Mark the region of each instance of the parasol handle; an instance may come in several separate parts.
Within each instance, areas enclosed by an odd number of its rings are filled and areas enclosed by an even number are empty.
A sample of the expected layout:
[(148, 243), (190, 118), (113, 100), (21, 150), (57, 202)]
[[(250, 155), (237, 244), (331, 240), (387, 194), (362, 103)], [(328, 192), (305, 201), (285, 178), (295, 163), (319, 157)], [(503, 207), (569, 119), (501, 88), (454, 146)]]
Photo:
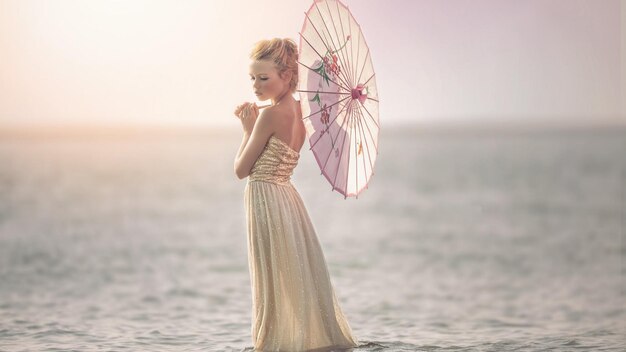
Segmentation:
[[(265, 104), (267, 105), (258, 106), (258, 109), (261, 109), (271, 106), (271, 104)], [(299, 103), (300, 102), (299, 100), (295, 101)]]

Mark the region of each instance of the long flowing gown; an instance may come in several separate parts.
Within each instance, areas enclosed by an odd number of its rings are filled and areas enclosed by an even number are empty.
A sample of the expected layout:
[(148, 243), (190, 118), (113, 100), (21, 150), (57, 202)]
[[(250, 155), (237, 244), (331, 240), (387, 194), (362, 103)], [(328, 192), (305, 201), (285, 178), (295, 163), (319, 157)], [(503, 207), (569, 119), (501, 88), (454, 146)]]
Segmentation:
[(252, 169), (244, 193), (244, 201), (246, 210), (248, 257), (253, 302), (252, 315), (252, 340), (256, 351), (324, 351), (356, 347), (358, 343), (339, 305), (329, 274), (324, 255), (308, 213), (299, 194), (289, 179), (301, 155), (276, 136), (271, 136)]

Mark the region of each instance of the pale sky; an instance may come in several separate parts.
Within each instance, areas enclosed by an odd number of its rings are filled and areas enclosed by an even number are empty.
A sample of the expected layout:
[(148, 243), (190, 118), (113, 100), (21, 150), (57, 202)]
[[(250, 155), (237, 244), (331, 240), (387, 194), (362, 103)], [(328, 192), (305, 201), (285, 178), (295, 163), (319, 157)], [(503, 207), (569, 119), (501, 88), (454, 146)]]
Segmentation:
[[(248, 74), (248, 52), (258, 39), (288, 36), (298, 42), (304, 14), (313, 0), (241, 1), (232, 0), (188, 1), (128, 0), (124, 1), (0, 0), (0, 126), (34, 126), (60, 123), (101, 124), (215, 125), (238, 126), (232, 112), (237, 103), (254, 100)], [(361, 26), (370, 49), (376, 74), (380, 99), (380, 120), (382, 125), (411, 121), (416, 123), (490, 118), (496, 120), (531, 120), (570, 119), (624, 121), (624, 62), (626, 2), (618, 0), (433, 0), (429, 1), (371, 0), (344, 0)]]

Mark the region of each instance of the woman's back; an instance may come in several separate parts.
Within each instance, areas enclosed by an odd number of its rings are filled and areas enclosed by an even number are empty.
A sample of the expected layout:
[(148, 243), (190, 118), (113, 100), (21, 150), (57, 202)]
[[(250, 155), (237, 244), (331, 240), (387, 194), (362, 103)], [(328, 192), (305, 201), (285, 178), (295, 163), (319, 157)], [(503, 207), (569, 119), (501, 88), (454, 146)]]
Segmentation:
[(306, 138), (306, 132), (302, 117), (301, 110), (299, 102), (292, 99), (286, 102), (286, 103), (271, 107), (279, 118), (275, 120), (274, 130), (275, 128), (274, 136), (284, 142), (292, 149), (298, 152), (301, 150)]

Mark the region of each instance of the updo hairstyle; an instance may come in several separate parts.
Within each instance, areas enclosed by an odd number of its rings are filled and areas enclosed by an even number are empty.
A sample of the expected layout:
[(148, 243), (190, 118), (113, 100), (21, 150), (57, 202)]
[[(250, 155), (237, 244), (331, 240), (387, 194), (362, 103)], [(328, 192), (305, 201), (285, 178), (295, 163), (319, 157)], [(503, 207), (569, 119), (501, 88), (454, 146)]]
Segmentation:
[(255, 60), (269, 60), (273, 62), (282, 78), (285, 72), (292, 72), (292, 76), (290, 82), (290, 93), (294, 93), (298, 82), (298, 68), (297, 64), (298, 56), (297, 44), (292, 39), (286, 38), (274, 38), (267, 40), (262, 40), (256, 43), (255, 44), (250, 54), (250, 59)]

